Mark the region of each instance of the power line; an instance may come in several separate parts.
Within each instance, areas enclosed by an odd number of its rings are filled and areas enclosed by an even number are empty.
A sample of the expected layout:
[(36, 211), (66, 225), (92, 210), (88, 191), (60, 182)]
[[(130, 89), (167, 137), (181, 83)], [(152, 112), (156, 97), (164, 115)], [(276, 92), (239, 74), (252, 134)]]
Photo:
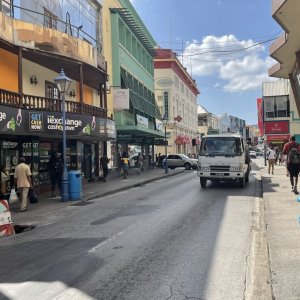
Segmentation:
[[(213, 49), (209, 51), (199, 52), (197, 52), (189, 54), (182, 54), (187, 57), (194, 56), (205, 54), (209, 54), (213, 53), (221, 55), (227, 55), (234, 54), (240, 52), (245, 51), (251, 48), (263, 45), (271, 41), (276, 40), (276, 38), (271, 38), (273, 39), (264, 40), (266, 41), (256, 43), (246, 47), (238, 48), (230, 50), (215, 50)], [(209, 49), (208, 47), (207, 49)], [(188, 50), (187, 52), (189, 52)]]
[[(279, 30), (279, 31), (269, 37), (254, 38), (254, 40), (257, 40), (257, 42), (266, 40), (271, 39), (275, 37), (277, 38), (278, 35), (283, 32), (283, 30)], [(182, 40), (181, 42), (177, 42), (171, 41), (173, 42), (158, 42), (157, 44), (175, 44), (182, 45)], [(225, 42), (221, 41), (209, 41), (204, 43), (208, 44), (222, 44)], [(185, 42), (188, 44), (192, 44), (199, 45), (203, 44), (203, 42)], [(229, 43), (237, 43), (237, 41), (226, 41), (227, 45)]]

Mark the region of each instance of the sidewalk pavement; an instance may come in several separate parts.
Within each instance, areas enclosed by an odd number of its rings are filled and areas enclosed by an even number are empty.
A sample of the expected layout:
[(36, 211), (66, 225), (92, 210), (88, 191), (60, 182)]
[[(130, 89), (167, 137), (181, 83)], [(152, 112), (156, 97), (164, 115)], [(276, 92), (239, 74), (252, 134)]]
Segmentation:
[(20, 208), (20, 202), (11, 205), (10, 209), (11, 209), (12, 220), (14, 225), (43, 225), (51, 223), (56, 216), (63, 214), (63, 208), (67, 206), (76, 205), (80, 205), (84, 202), (128, 189), (129, 188), (139, 186), (152, 181), (165, 177), (172, 176), (184, 172), (184, 168), (175, 169), (173, 170), (169, 169), (167, 175), (164, 169), (155, 168), (155, 169), (145, 171), (140, 173), (140, 175), (136, 169), (130, 169), (129, 174), (126, 180), (120, 175), (109, 175), (106, 182), (102, 181), (93, 182), (82, 185), (82, 200), (62, 202), (60, 197), (50, 198), (51, 192), (40, 194), (38, 203), (32, 204), (28, 203), (26, 212), (19, 212)]
[(268, 174), (267, 166), (261, 169), (261, 174), (263, 189), (263, 198), (265, 213), (265, 227), (267, 238), (269, 254), (271, 278), (274, 299), (300, 299), (300, 240), (299, 236), (300, 224), (300, 203), (298, 197), (300, 201), (300, 195), (295, 195), (291, 190), (291, 186), (289, 178), (286, 174), (286, 167), (276, 165), (274, 171), (274, 175)]

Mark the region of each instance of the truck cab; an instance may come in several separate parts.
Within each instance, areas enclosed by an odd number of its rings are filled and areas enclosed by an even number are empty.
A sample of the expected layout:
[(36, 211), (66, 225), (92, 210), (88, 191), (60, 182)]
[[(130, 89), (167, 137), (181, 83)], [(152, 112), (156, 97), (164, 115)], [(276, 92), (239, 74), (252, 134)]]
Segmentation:
[(215, 135), (207, 135), (202, 138), (198, 158), (198, 166), (197, 173), (200, 178), (200, 184), (202, 188), (206, 187), (207, 180), (217, 181), (238, 180), (240, 187), (244, 187), (245, 183), (249, 181), (250, 165), (250, 159), (248, 147), (242, 136), (235, 134), (217, 134)]

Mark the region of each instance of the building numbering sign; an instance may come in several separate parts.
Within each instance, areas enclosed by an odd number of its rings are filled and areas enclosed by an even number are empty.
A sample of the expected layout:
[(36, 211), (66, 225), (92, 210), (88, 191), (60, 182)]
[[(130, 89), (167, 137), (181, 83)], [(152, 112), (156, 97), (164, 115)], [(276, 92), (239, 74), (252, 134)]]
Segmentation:
[(168, 115), (168, 92), (164, 92), (164, 113), (165, 113), (164, 115), (167, 119)]

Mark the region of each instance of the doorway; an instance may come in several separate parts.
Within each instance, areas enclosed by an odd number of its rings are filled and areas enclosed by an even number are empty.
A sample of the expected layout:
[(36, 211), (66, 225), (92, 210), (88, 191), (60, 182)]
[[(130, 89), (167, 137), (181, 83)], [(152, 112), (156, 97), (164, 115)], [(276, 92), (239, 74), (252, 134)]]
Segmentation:
[(83, 168), (84, 174), (85, 179), (86, 179), (89, 181), (93, 180), (92, 179), (92, 149), (91, 145), (86, 145), (85, 143), (84, 148), (84, 164)]

